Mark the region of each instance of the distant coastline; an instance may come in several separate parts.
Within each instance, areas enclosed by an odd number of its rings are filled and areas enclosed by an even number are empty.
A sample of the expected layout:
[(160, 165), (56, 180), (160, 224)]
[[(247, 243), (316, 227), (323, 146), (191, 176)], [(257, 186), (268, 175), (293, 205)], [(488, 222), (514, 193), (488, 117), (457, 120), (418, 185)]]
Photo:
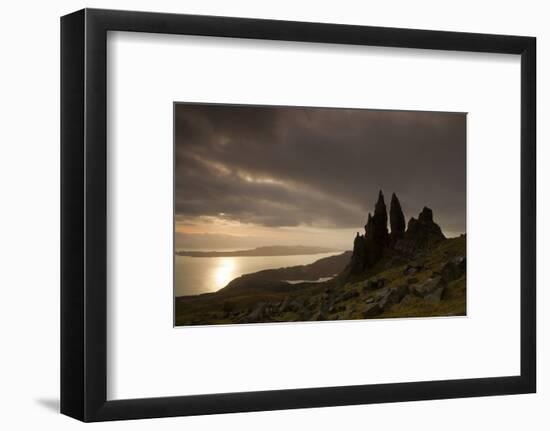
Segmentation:
[(251, 257), (282, 256), (307, 255), (328, 253), (341, 251), (333, 248), (310, 246), (265, 246), (252, 249), (231, 251), (185, 251), (181, 250), (174, 253), (178, 256), (199, 257), (243, 257), (247, 256)]

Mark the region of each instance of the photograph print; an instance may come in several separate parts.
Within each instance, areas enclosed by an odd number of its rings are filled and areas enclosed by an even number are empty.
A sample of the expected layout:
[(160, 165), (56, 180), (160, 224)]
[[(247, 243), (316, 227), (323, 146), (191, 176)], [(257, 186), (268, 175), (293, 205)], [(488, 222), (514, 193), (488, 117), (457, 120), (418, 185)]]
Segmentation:
[(466, 316), (466, 113), (305, 107), (183, 103), (174, 103), (175, 176), (174, 265), (174, 321), (175, 326), (214, 325), (455, 316)]

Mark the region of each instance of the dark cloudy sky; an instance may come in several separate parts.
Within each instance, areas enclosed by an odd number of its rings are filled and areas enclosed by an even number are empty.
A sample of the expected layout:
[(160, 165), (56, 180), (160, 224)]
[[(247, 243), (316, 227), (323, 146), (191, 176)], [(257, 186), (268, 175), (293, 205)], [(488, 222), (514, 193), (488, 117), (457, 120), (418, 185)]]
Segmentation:
[(230, 249), (279, 244), (325, 245), (349, 249), (356, 231), (361, 230), (376, 200), (379, 188), (383, 190), (388, 208), (392, 191), (399, 197), (407, 220), (412, 216), (416, 217), (424, 205), (433, 208), (435, 220), (449, 237), (465, 232), (466, 218), (466, 115), (461, 113), (363, 110), (353, 109), (210, 105), (180, 103), (175, 105), (176, 177), (175, 181), (176, 249)]

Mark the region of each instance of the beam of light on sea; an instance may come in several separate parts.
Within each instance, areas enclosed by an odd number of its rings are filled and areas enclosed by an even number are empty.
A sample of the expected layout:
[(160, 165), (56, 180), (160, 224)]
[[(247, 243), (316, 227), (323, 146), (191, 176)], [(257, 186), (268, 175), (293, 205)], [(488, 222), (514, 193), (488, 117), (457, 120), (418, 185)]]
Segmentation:
[(226, 286), (232, 279), (236, 278), (235, 269), (236, 265), (234, 259), (230, 257), (226, 257), (224, 258), (220, 258), (214, 271), (214, 279), (215, 289), (213, 290), (218, 290)]

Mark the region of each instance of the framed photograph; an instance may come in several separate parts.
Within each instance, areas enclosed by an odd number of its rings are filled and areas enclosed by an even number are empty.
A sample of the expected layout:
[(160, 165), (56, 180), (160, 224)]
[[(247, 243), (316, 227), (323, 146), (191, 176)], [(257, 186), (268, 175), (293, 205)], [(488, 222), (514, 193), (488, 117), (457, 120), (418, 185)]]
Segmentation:
[(204, 16), (85, 9), (61, 18), (61, 412), (84, 422), (527, 393), (536, 391), (536, 222), (535, 218), (536, 138), (536, 40), (526, 37)]

